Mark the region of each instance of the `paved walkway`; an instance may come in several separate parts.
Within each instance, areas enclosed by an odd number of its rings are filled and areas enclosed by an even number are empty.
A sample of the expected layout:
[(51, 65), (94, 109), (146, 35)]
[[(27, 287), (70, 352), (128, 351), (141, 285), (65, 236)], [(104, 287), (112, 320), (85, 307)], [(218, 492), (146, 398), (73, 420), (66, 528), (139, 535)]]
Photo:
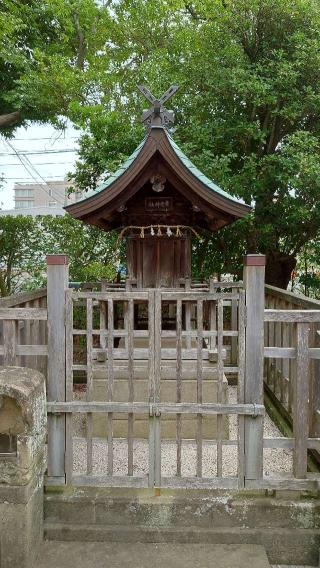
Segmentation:
[(270, 568), (264, 547), (255, 545), (217, 545), (195, 544), (186, 545), (182, 544), (151, 544), (103, 543), (53, 542), (44, 543), (41, 556), (36, 564), (36, 568), (97, 568)]

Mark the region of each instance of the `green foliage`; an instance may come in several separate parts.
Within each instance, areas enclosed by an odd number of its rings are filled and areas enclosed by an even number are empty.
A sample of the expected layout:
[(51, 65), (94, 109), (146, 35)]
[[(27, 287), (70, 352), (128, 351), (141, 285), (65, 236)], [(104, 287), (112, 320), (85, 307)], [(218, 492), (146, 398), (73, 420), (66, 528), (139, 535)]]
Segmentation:
[(117, 249), (117, 236), (113, 233), (106, 233), (92, 226), (87, 226), (67, 215), (63, 217), (40, 217), (36, 218), (19, 216), (15, 217), (6, 216), (0, 217), (0, 295), (5, 296), (21, 290), (30, 289), (45, 285), (46, 281), (46, 254), (67, 254), (70, 264), (70, 280), (80, 282), (100, 280), (102, 278), (113, 280), (117, 273), (117, 266), (120, 259)]
[(0, 8), (0, 115), (16, 111), (20, 114), (7, 129), (8, 135), (17, 126), (28, 120), (43, 121), (63, 125), (63, 116), (70, 117), (73, 100), (83, 104), (89, 98), (93, 102), (95, 87), (92, 81), (90, 64), (94, 56), (104, 48), (106, 30), (110, 20), (109, 12), (93, 0), (1, 0)]
[(15, 217), (5, 216), (0, 218), (0, 295), (5, 296), (21, 288), (25, 280), (29, 278), (34, 269), (39, 264), (40, 260), (38, 246), (40, 236), (38, 228), (31, 217)]
[(297, 269), (294, 274), (293, 285), (293, 290), (300, 291), (306, 295), (316, 299), (320, 299), (320, 234), (317, 238), (309, 242), (307, 246), (306, 245), (298, 256)]
[(22, 118), (57, 121), (62, 114), (84, 130), (75, 179), (80, 189), (92, 188), (101, 177), (107, 175), (132, 152), (143, 136), (139, 117), (147, 102), (137, 93), (136, 85), (143, 82), (158, 96), (172, 83), (178, 83), (181, 89), (169, 102), (176, 114), (175, 139), (201, 170), (232, 194), (255, 206), (254, 213), (249, 219), (212, 236), (205, 235), (203, 243), (195, 244), (195, 270), (198, 274), (220, 269), (222, 263), (236, 275), (244, 252), (262, 252), (268, 256), (267, 278), (270, 283), (286, 287), (300, 250), (318, 233), (320, 222), (320, 145), (320, 3), (316, 0), (167, 0), (110, 0), (106, 2), (90, 0), (2, 0), (0, 13), (0, 64), (1, 76), (0, 113), (19, 110)]
[[(161, 94), (172, 81), (180, 84), (180, 90), (171, 102), (177, 115), (175, 139), (202, 170), (231, 193), (256, 206), (253, 217), (245, 226), (238, 224), (239, 238), (233, 238), (234, 228), (226, 229), (221, 235), (235, 243), (235, 250), (223, 246), (223, 238), (215, 235), (204, 241), (214, 257), (213, 264), (219, 265), (222, 252), (227, 255), (227, 263), (237, 257), (238, 262), (243, 251), (266, 253), (269, 261), (268, 280), (279, 285), (286, 285), (297, 255), (303, 245), (317, 233), (320, 223), (320, 171), (319, 148), (320, 104), (320, 4), (314, 0), (242, 0), (223, 2), (219, 0), (201, 0), (190, 3), (170, 1), (121, 0), (110, 4), (115, 17), (110, 27), (106, 53), (100, 57), (96, 67), (96, 78), (101, 94), (100, 104), (96, 105), (86, 125), (87, 131), (81, 142), (82, 163), (75, 178), (82, 188), (90, 186), (90, 179), (95, 180), (105, 171), (110, 171), (116, 156), (129, 155), (140, 136), (138, 117), (145, 103), (136, 93), (136, 86), (140, 81), (146, 83), (154, 93)], [(88, 118), (88, 105), (79, 114)]]

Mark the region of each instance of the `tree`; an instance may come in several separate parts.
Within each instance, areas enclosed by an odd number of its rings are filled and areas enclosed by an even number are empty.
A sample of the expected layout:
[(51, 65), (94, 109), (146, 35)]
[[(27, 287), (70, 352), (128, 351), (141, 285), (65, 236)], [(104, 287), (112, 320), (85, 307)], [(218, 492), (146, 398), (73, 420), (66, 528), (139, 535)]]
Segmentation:
[(0, 216), (0, 295), (5, 296), (9, 295), (23, 288), (24, 283), (30, 278), (35, 278), (37, 274), (41, 258), (41, 254), (39, 251), (39, 243), (41, 238), (36, 222), (32, 217), (22, 217)]
[(88, 226), (67, 216), (57, 218), (49, 216), (33, 218), (29, 216), (0, 216), (0, 296), (6, 296), (22, 290), (46, 286), (46, 254), (66, 253), (70, 264), (70, 279), (77, 282), (94, 281), (100, 281), (102, 277), (111, 281), (116, 277), (119, 261), (123, 252), (119, 250), (116, 233), (106, 233), (93, 226)]
[(110, 16), (107, 10), (92, 0), (1, 0), (0, 7), (0, 127), (2, 132), (10, 134), (14, 128), (28, 120), (63, 124), (64, 117), (69, 117), (73, 101), (84, 103), (90, 95), (90, 79), (91, 69), (89, 63), (93, 55), (104, 46), (104, 35)]
[(306, 295), (320, 300), (320, 241), (318, 236), (314, 241), (310, 241), (302, 250), (298, 257), (297, 268), (293, 274), (292, 283), (292, 288), (295, 289), (300, 290)]
[(101, 280), (101, 278), (112, 280), (116, 277), (117, 271), (117, 266), (120, 260), (120, 255), (117, 244), (117, 236), (115, 232), (106, 233), (94, 226), (87, 225), (67, 215), (65, 216), (56, 218), (49, 216), (42, 217), (38, 220), (40, 231), (43, 236), (41, 246), (43, 254), (58, 254), (62, 252), (67, 255), (70, 263), (69, 270), (71, 280), (79, 282), (94, 281)]
[[(305, 244), (317, 234), (320, 224), (320, 162), (319, 158), (320, 130), (320, 4), (315, 0), (197, 0), (193, 2), (169, 1), (120, 0), (112, 3), (110, 8), (115, 16), (106, 41), (108, 48), (95, 67), (95, 81), (99, 86), (100, 100), (79, 110), (78, 119), (88, 129), (82, 140), (81, 155), (85, 160), (79, 164), (76, 180), (83, 187), (92, 185), (101, 174), (112, 169), (117, 154), (121, 157), (133, 150), (140, 133), (137, 117), (144, 102), (137, 97), (136, 84), (143, 80), (155, 93), (161, 93), (171, 82), (178, 82), (182, 88), (172, 101), (177, 114), (175, 137), (182, 147), (202, 170), (231, 193), (254, 205), (254, 214), (244, 223), (239, 223), (239, 236), (230, 257), (239, 259), (240, 251), (265, 253), (267, 257), (266, 279), (269, 283), (282, 287), (287, 286), (299, 252)], [(213, 263), (218, 262), (214, 247), (221, 237), (214, 235), (205, 241), (213, 256)], [(226, 239), (236, 231), (236, 226), (222, 232)], [(114, 136), (117, 142), (110, 151), (111, 140)]]

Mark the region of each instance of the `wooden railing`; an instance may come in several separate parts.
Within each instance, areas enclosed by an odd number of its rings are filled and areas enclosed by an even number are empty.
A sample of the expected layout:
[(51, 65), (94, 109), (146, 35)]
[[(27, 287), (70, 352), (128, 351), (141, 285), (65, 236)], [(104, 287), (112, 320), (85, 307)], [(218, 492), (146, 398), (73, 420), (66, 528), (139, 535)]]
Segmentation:
[(320, 358), (320, 348), (314, 346), (314, 329), (320, 327), (320, 310), (278, 309), (266, 309), (264, 319), (266, 328), (265, 339), (269, 345), (263, 350), (266, 362), (265, 377), (266, 385), (289, 412), (292, 420), (293, 432), (292, 437), (278, 440), (272, 447), (285, 447), (293, 449), (293, 474), (295, 479), (308, 479), (308, 462), (307, 457), (308, 449), (320, 451), (320, 440), (312, 429), (314, 415), (318, 416), (318, 409), (315, 405), (314, 393), (316, 378), (312, 370), (318, 367), (318, 362)]
[(0, 299), (0, 364), (10, 366), (14, 365), (28, 367), (38, 370), (46, 375), (47, 367), (47, 290), (45, 288), (18, 294)]
[[(296, 354), (301, 342), (301, 325), (305, 325), (308, 329), (308, 342), (307, 365), (304, 371), (303, 384), (308, 390), (308, 425), (309, 437), (320, 437), (320, 421), (319, 417), (320, 401), (320, 319), (317, 315), (310, 319), (302, 319), (312, 312), (320, 314), (320, 301), (311, 300), (272, 286), (265, 286), (265, 307), (269, 310), (277, 311), (278, 317), (265, 322), (265, 357), (264, 378), (266, 391), (284, 412), (284, 416), (294, 425), (295, 403), (295, 387), (297, 380), (301, 379), (301, 371), (298, 366)], [(282, 314), (282, 310), (293, 313), (289, 318)]]

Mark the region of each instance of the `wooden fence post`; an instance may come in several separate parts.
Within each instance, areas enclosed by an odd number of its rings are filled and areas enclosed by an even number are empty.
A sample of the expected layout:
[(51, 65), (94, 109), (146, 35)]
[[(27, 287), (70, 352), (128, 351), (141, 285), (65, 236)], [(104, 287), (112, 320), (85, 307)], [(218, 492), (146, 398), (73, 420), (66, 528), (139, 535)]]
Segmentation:
[(297, 323), (297, 341), (296, 345), (297, 353), (297, 362), (296, 383), (294, 387), (293, 414), (293, 433), (295, 440), (293, 455), (293, 473), (295, 478), (305, 478), (307, 474), (307, 445), (309, 430), (309, 359), (308, 348), (310, 324), (306, 323)]
[[(48, 401), (66, 401), (66, 344), (65, 321), (65, 293), (68, 286), (68, 261), (66, 255), (47, 255), (47, 296), (48, 324), (48, 365), (47, 388), (47, 397)], [(65, 436), (66, 432), (64, 415), (49, 415), (48, 420), (48, 477), (65, 478)]]
[[(265, 293), (264, 289), (265, 281), (265, 255), (245, 255), (244, 260), (244, 284), (246, 292), (246, 333), (245, 366), (244, 402), (248, 404), (263, 404), (263, 372), (264, 350), (264, 313)], [(255, 417), (245, 416), (245, 480), (254, 480), (262, 478), (263, 474), (263, 416)]]
[(3, 320), (3, 339), (4, 349), (3, 362), (4, 366), (14, 366), (18, 364), (16, 354), (17, 338), (17, 334), (18, 322), (14, 320)]

